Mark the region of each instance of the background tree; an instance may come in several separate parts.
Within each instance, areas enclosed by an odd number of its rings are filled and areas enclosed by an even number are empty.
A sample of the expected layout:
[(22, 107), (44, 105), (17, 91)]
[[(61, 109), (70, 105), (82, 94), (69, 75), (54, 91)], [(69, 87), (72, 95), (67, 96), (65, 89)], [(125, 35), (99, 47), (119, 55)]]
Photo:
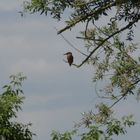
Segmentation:
[(2, 94), (0, 94), (0, 139), (9, 140), (32, 140), (32, 136), (35, 135), (30, 131), (29, 127), (31, 126), (31, 123), (25, 125), (21, 123), (13, 121), (14, 120), (16, 120), (13, 118), (17, 118), (17, 113), (20, 109), (21, 111), (21, 104), (22, 104), (24, 99), (23, 92), (21, 89), (22, 83), (24, 79), (26, 79), (27, 78), (21, 75), (23, 74), (19, 74), (17, 75), (12, 75), (10, 76), (11, 82), (3, 87), (3, 91), (4, 90)]
[[(52, 140), (68, 140), (72, 139), (72, 136), (78, 133), (78, 128), (84, 125), (87, 129), (80, 136), (81, 140), (98, 140), (102, 138), (106, 140), (111, 139), (113, 135), (125, 134), (127, 126), (131, 126), (136, 123), (132, 120), (132, 115), (128, 116), (125, 116), (120, 120), (114, 117), (113, 108), (120, 100), (125, 99), (129, 96), (133, 96), (135, 95), (138, 100), (140, 93), (139, 85), (140, 79), (140, 57), (135, 53), (137, 50), (137, 43), (133, 41), (135, 34), (134, 29), (139, 22), (140, 18), (140, 4), (139, 0), (64, 0), (32, 0), (24, 2), (24, 10), (27, 12), (34, 13), (38, 12), (47, 16), (49, 14), (55, 19), (59, 20), (63, 20), (63, 15), (68, 9), (69, 11), (68, 18), (66, 22), (66, 26), (58, 31), (58, 34), (71, 29), (75, 26), (78, 26), (81, 22), (85, 27), (77, 38), (83, 40), (87, 49), (87, 54), (82, 53), (78, 48), (77, 50), (86, 57), (80, 64), (72, 64), (78, 68), (87, 63), (94, 67), (95, 71), (94, 78), (94, 82), (98, 81), (102, 82), (103, 79), (107, 79), (105, 83), (106, 84), (105, 88), (96, 92), (100, 98), (106, 98), (111, 100), (108, 104), (100, 103), (96, 105), (97, 113), (90, 111), (86, 113), (83, 113), (83, 117), (81, 122), (77, 124), (74, 131), (61, 134), (58, 132), (52, 132)], [(99, 22), (104, 19), (103, 23)]]

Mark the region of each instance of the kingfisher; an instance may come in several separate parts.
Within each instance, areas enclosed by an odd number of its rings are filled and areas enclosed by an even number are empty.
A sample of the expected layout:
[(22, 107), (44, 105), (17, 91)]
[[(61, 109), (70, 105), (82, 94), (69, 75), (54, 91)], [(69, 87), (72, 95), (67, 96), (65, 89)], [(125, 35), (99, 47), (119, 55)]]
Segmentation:
[(63, 55), (67, 55), (67, 60), (70, 66), (72, 65), (73, 61), (73, 57), (72, 52), (68, 52)]

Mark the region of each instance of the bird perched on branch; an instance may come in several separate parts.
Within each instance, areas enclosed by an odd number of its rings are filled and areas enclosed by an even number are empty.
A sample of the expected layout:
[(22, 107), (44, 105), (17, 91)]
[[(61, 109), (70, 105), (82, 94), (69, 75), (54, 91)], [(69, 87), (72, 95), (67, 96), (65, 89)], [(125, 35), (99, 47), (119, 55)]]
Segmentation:
[(73, 61), (73, 56), (71, 52), (68, 52), (63, 55), (67, 55), (67, 60), (70, 66), (72, 65)]

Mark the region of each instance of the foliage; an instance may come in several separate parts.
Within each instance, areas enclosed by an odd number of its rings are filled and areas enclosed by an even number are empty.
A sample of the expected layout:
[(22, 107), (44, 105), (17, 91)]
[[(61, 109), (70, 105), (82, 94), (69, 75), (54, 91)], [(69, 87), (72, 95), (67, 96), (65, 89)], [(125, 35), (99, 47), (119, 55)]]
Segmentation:
[(0, 93), (0, 136), (2, 136), (7, 140), (32, 140), (33, 133), (29, 130), (29, 128), (31, 125), (31, 123), (24, 125), (24, 124), (12, 121), (12, 120), (16, 120), (13, 118), (17, 118), (17, 113), (20, 109), (21, 111), (21, 104), (22, 104), (24, 99), (23, 92), (21, 89), (22, 83), (26, 78), (24, 75), (23, 77), (21, 73), (17, 74), (19, 75), (12, 75), (10, 76), (11, 82), (3, 87), (3, 91), (1, 95)]
[[(113, 118), (112, 118), (105, 123), (102, 123), (100, 126), (99, 124), (94, 122), (94, 124), (89, 124), (88, 127), (86, 125), (86, 129), (84, 128), (82, 135), (78, 130), (77, 128), (74, 130), (70, 132), (66, 132), (61, 134), (61, 133), (54, 131), (52, 132), (51, 137), (52, 135), (52, 140), (72, 140), (75, 136), (75, 135), (81, 139), (82, 140), (112, 140), (112, 138), (111, 137), (115, 135), (126, 134), (126, 127), (130, 127), (134, 125), (135, 125), (135, 123), (132, 119), (132, 115), (128, 116), (124, 116), (122, 119), (121, 117), (121, 121), (117, 119)], [(92, 114), (90, 111), (88, 114), (84, 114), (84, 118), (82, 119), (85, 119), (85, 115), (89, 116), (93, 115), (93, 117), (94, 119), (94, 114)], [(93, 119), (91, 120), (93, 121)]]
[[(66, 26), (58, 31), (58, 35), (65, 31), (71, 29), (75, 26), (78, 26), (80, 22), (86, 27), (82, 30), (77, 38), (85, 42), (85, 46), (87, 49), (87, 54), (84, 54), (85, 58), (80, 64), (72, 64), (78, 68), (87, 63), (94, 67), (95, 71), (93, 79), (93, 82), (97, 82), (101, 83), (105, 79), (107, 79), (105, 83), (104, 82), (105, 87), (95, 93), (101, 98), (106, 98), (111, 100), (108, 104), (100, 103), (96, 106), (97, 110), (97, 113), (89, 112), (84, 114), (82, 119), (78, 126), (85, 126), (87, 130), (81, 135), (81, 140), (100, 140), (98, 139), (110, 140), (114, 134), (115, 135), (125, 134), (127, 126), (130, 127), (136, 123), (132, 120), (132, 116), (128, 116), (121, 119), (114, 119), (113, 108), (120, 100), (125, 99), (129, 96), (135, 95), (139, 100), (140, 92), (139, 86), (140, 78), (140, 59), (136, 52), (137, 50), (137, 43), (133, 42), (135, 35), (134, 29), (139, 22), (140, 18), (140, 0), (64, 0), (32, 0), (24, 2), (24, 8), (25, 12), (35, 13), (38, 12), (47, 16), (50, 14), (54, 19), (61, 20), (63, 19), (63, 15), (66, 11), (70, 12), (66, 15), (69, 19), (66, 21)], [(60, 140), (68, 139), (69, 140), (73, 138), (70, 136), (66, 138), (64, 134), (57, 133), (53, 133), (53, 139)], [(105, 22), (99, 22), (103, 20)], [(83, 54), (80, 50), (78, 51)]]

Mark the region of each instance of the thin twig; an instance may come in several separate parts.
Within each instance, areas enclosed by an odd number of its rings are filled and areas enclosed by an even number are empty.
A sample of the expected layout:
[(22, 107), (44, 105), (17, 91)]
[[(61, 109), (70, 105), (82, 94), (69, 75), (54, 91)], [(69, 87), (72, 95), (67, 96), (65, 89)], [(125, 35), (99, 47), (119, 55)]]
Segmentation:
[(98, 30), (104, 34), (106, 36), (110, 36), (108, 34), (104, 32), (94, 23), (93, 24), (97, 29)]
[(87, 33), (89, 22), (91, 20), (88, 20), (86, 24), (85, 31), (85, 37), (87, 37)]
[[(75, 47), (68, 39), (67, 40), (65, 36), (64, 38), (64, 36), (61, 32), (60, 35), (70, 46), (78, 52), (87, 57), (88, 55), (84, 53), (80, 50)], [(58, 29), (57, 31), (56, 27), (53, 28), (58, 32)]]
[(111, 108), (115, 105), (126, 96), (122, 95), (119, 99), (112, 104), (109, 108)]

